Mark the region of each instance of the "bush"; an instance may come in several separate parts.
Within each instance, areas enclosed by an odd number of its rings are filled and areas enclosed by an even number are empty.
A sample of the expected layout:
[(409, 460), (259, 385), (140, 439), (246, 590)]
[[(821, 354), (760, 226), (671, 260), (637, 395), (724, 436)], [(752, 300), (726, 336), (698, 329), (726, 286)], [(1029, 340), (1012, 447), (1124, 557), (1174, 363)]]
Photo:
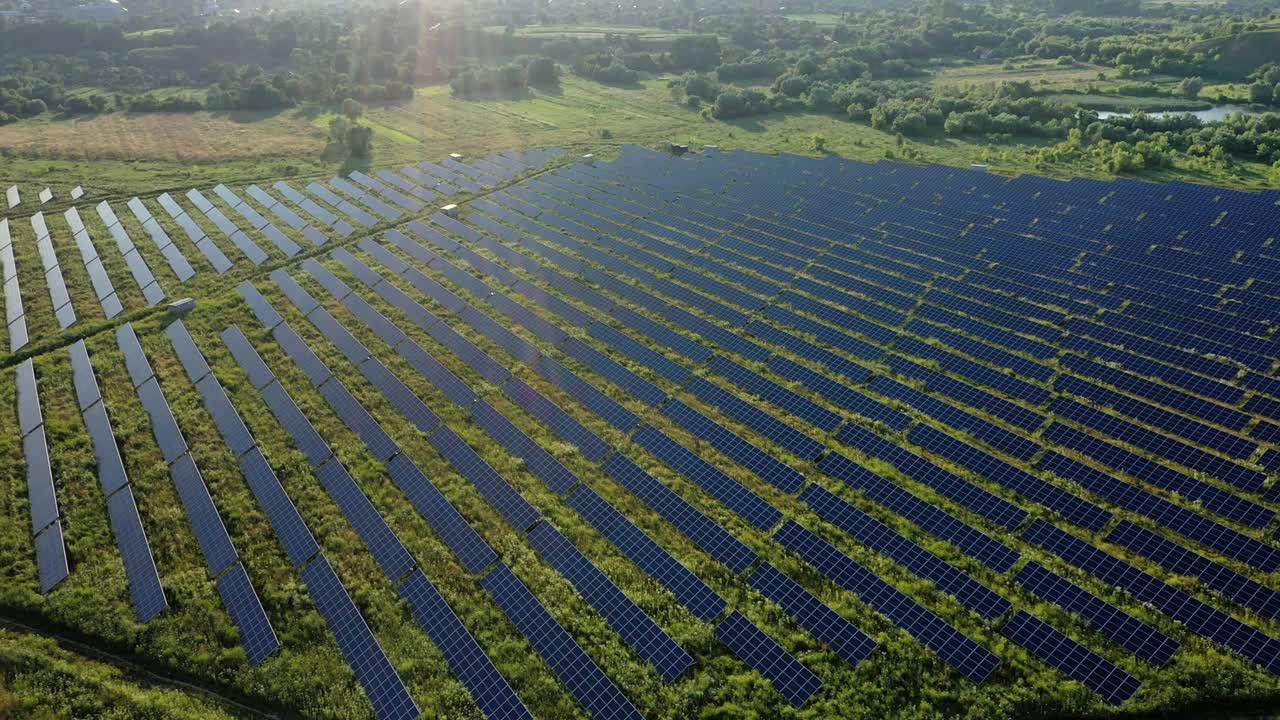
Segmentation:
[(555, 61), (548, 57), (536, 57), (529, 62), (525, 69), (525, 81), (528, 86), (537, 87), (555, 86), (559, 80), (559, 71)]
[(927, 119), (922, 113), (916, 112), (908, 112), (901, 115), (894, 120), (892, 124), (892, 128), (893, 132), (906, 136), (916, 136), (924, 134), (927, 130)]
[(708, 76), (699, 74), (691, 74), (686, 76), (685, 83), (685, 91), (688, 96), (696, 97), (709, 102), (715, 101), (720, 92), (720, 87), (718, 83), (713, 80)]

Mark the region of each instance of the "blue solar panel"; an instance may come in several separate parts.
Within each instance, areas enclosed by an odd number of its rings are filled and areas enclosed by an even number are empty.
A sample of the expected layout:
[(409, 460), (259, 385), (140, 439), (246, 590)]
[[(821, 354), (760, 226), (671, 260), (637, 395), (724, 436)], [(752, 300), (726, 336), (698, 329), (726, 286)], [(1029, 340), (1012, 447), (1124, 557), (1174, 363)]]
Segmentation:
[(1107, 435), (1194, 470), (1213, 476), (1242, 489), (1255, 491), (1264, 483), (1265, 475), (1209, 453), (1179, 442), (1162, 433), (1149, 430), (1068, 398), (1058, 398), (1050, 408), (1058, 416), (1092, 428)]
[(238, 556), (221, 518), (211, 498), (207, 487), (193, 458), (187, 454), (170, 467), (170, 473), (202, 551), (212, 577), (216, 577), (224, 570), (237, 561)]
[(31, 531), (34, 536), (56, 521), (60, 515), (50, 464), (44, 426), (38, 426), (23, 439), (24, 458), (26, 465), (27, 482), (31, 516)]
[(1171, 618), (1180, 622), (1190, 631), (1214, 641), (1256, 663), (1274, 674), (1280, 674), (1280, 642), (1222, 612), (1104, 552), (1042, 520), (1037, 520), (1023, 532), (1023, 538), (1059, 556), (1069, 563), (1107, 583), (1129, 592), (1140, 602), (1149, 603)]
[(726, 607), (725, 600), (599, 495), (583, 485), (568, 496), (568, 503), (638, 567), (668, 589), (685, 608), (704, 621), (718, 616)]
[(393, 579), (404, 577), (416, 564), (404, 546), (343, 466), (333, 457), (314, 471), (316, 476), (355, 531), (367, 545), (371, 554), (387, 576)]
[(759, 529), (767, 530), (775, 526), (782, 518), (782, 514), (766, 501), (661, 431), (649, 425), (643, 425), (633, 434), (632, 439), (641, 446)]
[(706, 366), (709, 370), (728, 379), (749, 394), (767, 401), (784, 411), (825, 432), (831, 431), (844, 420), (841, 416), (810, 400), (722, 356), (713, 356)]
[(575, 446), (589, 459), (595, 461), (601, 460), (610, 449), (609, 445), (553, 402), (517, 377), (512, 376), (503, 388), (508, 397), (536, 420), (543, 423), (563, 440)]
[(561, 347), (564, 352), (645, 404), (653, 407), (667, 397), (666, 393), (656, 386), (610, 358), (606, 355), (594, 349), (578, 338), (572, 337), (567, 339)]
[(529, 542), (545, 560), (570, 581), (584, 598), (637, 653), (655, 666), (665, 682), (671, 683), (693, 664), (692, 658), (637, 606), (602, 572), (568, 540), (551, 526), (543, 523), (529, 533)]
[(1075, 679), (1099, 695), (1109, 704), (1118, 705), (1129, 699), (1140, 688), (1142, 683), (1097, 654), (1080, 645), (1046, 623), (1021, 610), (1001, 630), (1003, 635), (1029, 650), (1037, 657)]
[(73, 382), (80, 409), (84, 410), (100, 400), (101, 396), (84, 340), (79, 340), (69, 346), (68, 350), (73, 372)]
[(1054, 604), (1083, 619), (1108, 638), (1156, 666), (1164, 666), (1179, 647), (1178, 643), (1162, 633), (1062, 578), (1034, 562), (1024, 566), (1014, 578), (1015, 582), (1042, 599)]
[(748, 583), (763, 595), (779, 605), (791, 618), (821, 641), (829, 646), (849, 664), (855, 666), (868, 656), (877, 646), (875, 642), (851, 623), (811, 594), (799, 584), (768, 563), (764, 563), (748, 577)]
[(792, 656), (736, 610), (716, 627), (717, 636), (740, 658), (763, 675), (793, 706), (802, 707), (823, 684), (814, 673), (803, 666)]
[(1072, 522), (1092, 530), (1100, 530), (1113, 518), (1111, 513), (1044, 480), (965, 443), (948, 434), (922, 424), (913, 428), (909, 436), (911, 441), (991, 481), (1009, 489), (1060, 514)]
[(902, 403), (951, 427), (970, 434), (1003, 453), (1021, 460), (1028, 460), (1040, 450), (1039, 445), (996, 424), (884, 376), (874, 378), (870, 386), (872, 391)]
[(758, 448), (681, 401), (671, 399), (662, 406), (661, 411), (663, 415), (679, 425), (691, 434), (701, 439), (765, 481), (787, 493), (792, 493), (804, 483), (803, 475), (770, 454)]
[(468, 689), (474, 701), (490, 720), (531, 720), (532, 716), (483, 650), (458, 619), (456, 615), (421, 571), (415, 571), (407, 577), (400, 586), (400, 591), (412, 606), (415, 617), (444, 656), (454, 673)]
[(497, 560), (497, 555), (411, 460), (402, 454), (394, 457), (387, 466), (390, 477), (449, 547), (453, 550), (465, 567), (476, 574)]
[(1275, 618), (1280, 611), (1280, 594), (1273, 590), (1241, 574), (1191, 551), (1129, 521), (1123, 521), (1108, 535), (1107, 541), (1125, 548), (1149, 559), (1178, 576), (1198, 578), (1205, 586), (1265, 617)]
[(240, 467), (247, 483), (267, 517), (293, 565), (298, 568), (319, 551), (319, 547), (260, 450), (255, 447), (240, 459)]
[(639, 720), (642, 716), (614, 684), (553, 618), (536, 598), (505, 565), (499, 565), (480, 582), (538, 653), (556, 674), (583, 708), (595, 718), (633, 718)]
[(685, 389), (703, 402), (715, 407), (729, 417), (741, 423), (751, 430), (804, 460), (813, 460), (824, 450), (822, 444), (719, 386), (700, 377), (694, 377), (686, 384)]
[(1084, 433), (1061, 425), (1052, 425), (1045, 433), (1045, 439), (1061, 444), (1111, 467), (1122, 471), (1147, 483), (1173, 491), (1184, 497), (1201, 503), (1209, 510), (1254, 528), (1265, 527), (1274, 516), (1272, 511), (1233, 493), (1223, 490)]
[(985, 681), (1001, 662), (995, 655), (969, 638), (868, 570), (841, 553), (817, 536), (793, 521), (789, 521), (773, 536), (785, 547), (795, 553), (840, 587), (856, 595), (869, 606), (888, 617), (896, 626), (910, 633), (963, 675), (978, 683)]
[(782, 377), (800, 383), (810, 390), (839, 406), (873, 421), (880, 422), (900, 430), (911, 422), (910, 418), (904, 414), (827, 376), (780, 355), (769, 358), (768, 367)]
[(378, 359), (372, 357), (360, 366), (361, 371), (372, 385), (376, 387), (393, 406), (418, 430), (423, 433), (428, 433), (441, 423), (440, 419), (424, 402)]
[(321, 387), (320, 392), (333, 411), (364, 443), (371, 454), (380, 461), (385, 462), (399, 452), (399, 448), (382, 427), (352, 395), (342, 383), (335, 378)]
[(250, 666), (257, 666), (280, 647), (280, 643), (243, 566), (238, 563), (217, 580), (217, 589), (233, 621), (239, 629), (242, 644)]
[(63, 535), (60, 521), (55, 521), (38, 534), (34, 541), (41, 594), (46, 594), (68, 576), (69, 572)]
[(463, 440), (447, 427), (442, 427), (429, 437), (430, 444), (447, 459), (456, 471), (472, 483), (481, 494), (508, 522), (514, 528), (521, 531), (526, 530), (540, 519), (540, 514)]
[(300, 572), (318, 609), (334, 635), (345, 659), (351, 667), (373, 706), (374, 715), (380, 720), (413, 719), (418, 717), (419, 710), (402, 681), (326, 558), (319, 557)]
[(124, 566), (137, 621), (145, 624), (167, 608), (168, 604), (155, 565), (147, 537), (143, 528), (131, 488), (126, 486), (108, 498), (107, 505), (110, 522)]
[(1092, 468), (1055, 452), (1050, 452), (1040, 459), (1037, 465), (1104, 497), (1134, 512), (1147, 517), (1191, 539), (1204, 544), (1240, 561), (1268, 572), (1280, 567), (1280, 551), (1246, 535)]
[(818, 485), (809, 485), (799, 496), (818, 516), (847, 533), (858, 542), (888, 556), (918, 576), (931, 581), (940, 589), (956, 597), (961, 604), (989, 620), (999, 616), (1011, 609), (1010, 602), (961, 571), (953, 567), (907, 538)]
[(620, 451), (610, 456), (602, 465), (604, 472), (641, 499), (649, 507), (663, 517), (704, 551), (724, 564), (735, 573), (741, 573), (756, 560), (757, 554), (713, 520), (707, 517), (680, 496), (633, 462)]
[(587, 328), (589, 334), (635, 362), (674, 383), (681, 384), (688, 378), (690, 371), (684, 366), (649, 348), (642, 343), (607, 325), (600, 323), (594, 323)]
[(998, 572), (1004, 572), (1011, 568), (1020, 555), (1016, 551), (988, 536), (840, 454), (832, 452), (825, 456), (819, 463), (819, 469), (826, 474), (864, 492), (872, 499), (906, 518), (930, 533), (953, 544), (979, 561)]
[(638, 424), (639, 420), (636, 415), (564, 366), (544, 356), (538, 360), (535, 368), (540, 375), (616, 428), (627, 433)]

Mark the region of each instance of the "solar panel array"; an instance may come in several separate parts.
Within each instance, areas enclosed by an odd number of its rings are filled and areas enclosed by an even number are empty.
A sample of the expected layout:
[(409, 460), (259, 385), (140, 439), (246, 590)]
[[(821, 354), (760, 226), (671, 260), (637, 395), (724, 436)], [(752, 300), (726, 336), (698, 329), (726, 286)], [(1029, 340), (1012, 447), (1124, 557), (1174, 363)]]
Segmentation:
[(26, 346), (29, 340), (24, 307), (22, 300), (17, 267), (8, 220), (0, 218), (0, 280), (3, 284), (3, 290), (5, 309), (5, 320), (10, 352), (14, 353)]
[(121, 255), (148, 305), (155, 305), (163, 301), (166, 296), (143, 256), (139, 251), (107, 201), (101, 201), (95, 209), (115, 241)]
[(156, 568), (151, 549), (140, 518), (135, 500), (84, 340), (79, 340), (69, 348), (76, 396), (91, 442), (97, 465), (99, 482), (105, 497), (111, 526), (122, 559), (137, 620), (144, 624), (169, 607)]
[[(214, 504), (195, 459), (191, 454), (163, 392), (131, 324), (126, 324), (117, 329), (117, 343), (125, 358), (125, 364), (135, 389), (151, 421), (152, 434), (161, 451), (206, 562), (210, 577), (216, 580), (225, 605), (239, 628), (247, 657), (251, 665), (257, 665), (278, 649), (279, 642), (243, 567), (220, 514)], [(208, 376), (208, 369), (184, 325), (178, 320), (167, 329), (168, 337), (186, 366), (195, 363), (189, 370), (190, 375)]]
[[(247, 235), (259, 230), (287, 257), (304, 250), (266, 215), (317, 247), (384, 222), (397, 226), (270, 277), (288, 303), (276, 309), (250, 281), (239, 292), (268, 333), (251, 338), (232, 325), (221, 336), (267, 409), (483, 712), (493, 717), (531, 716), (329, 442), (312, 407), (328, 407), (451, 551), (466, 579), (484, 589), (578, 702), (592, 715), (634, 717), (640, 712), (521, 580), (505, 543), (490, 545), (454, 494), (406, 455), (384, 413), (398, 414), (481, 502), (506, 534), (566, 580), (617, 639), (668, 683), (696, 672), (691, 654), (662, 629), (660, 609), (636, 604), (622, 580), (636, 568), (795, 706), (804, 705), (826, 682), (785, 648), (805, 641), (767, 634), (749, 618), (770, 610), (854, 666), (868, 661), (877, 645), (844, 608), (887, 620), (970, 681), (985, 683), (1013, 650), (974, 640), (1000, 635), (1112, 705), (1124, 703), (1174, 659), (1184, 632), (1200, 635), (1280, 675), (1280, 643), (1265, 630), (1280, 606), (1267, 574), (1280, 567), (1270, 473), (1280, 469), (1280, 385), (1274, 381), (1274, 296), (1266, 230), (1244, 229), (1239, 212), (1147, 215), (1142, 203), (1167, 202), (1127, 184), (1062, 183), (1048, 192), (1034, 183), (946, 169), (718, 152), (675, 158), (627, 146), (611, 164), (574, 164), (510, 185), (553, 153), (508, 153), (360, 172), (295, 189), (286, 182), (211, 190), (249, 226), (244, 232), (197, 189), (185, 195), (255, 266), (269, 258)], [(180, 321), (166, 328), (176, 354), (379, 717), (415, 716), (418, 708), (280, 482), (236, 408)], [(280, 645), (138, 338), (126, 324), (116, 329), (126, 368), (220, 594), (254, 665)], [(168, 606), (85, 343), (71, 345), (72, 376), (139, 620)], [(40, 588), (47, 593), (68, 573), (62, 527), (31, 362), (17, 365), (18, 402)], [(65, 214), (107, 317), (124, 310), (74, 207)], [(11, 346), (26, 340), (8, 223), (0, 223), (0, 257)], [(141, 198), (128, 208), (181, 281), (196, 272)], [(233, 265), (171, 195), (155, 199), (220, 274)], [(143, 292), (155, 279), (110, 204), (96, 206)], [(608, 565), (550, 518), (572, 517), (614, 553)], [(460, 218), (440, 213), (418, 220), (431, 202), (508, 185), (467, 202)], [(552, 492), (537, 503), (494, 457), (505, 455)], [(30, 218), (47, 276), (59, 266), (40, 214)], [(259, 341), (283, 348), (292, 369), (278, 377), (253, 347)], [(48, 285), (60, 322), (76, 321), (60, 272)], [(293, 400), (291, 378), (303, 376), (321, 405)], [(546, 448), (528, 428), (546, 427), (560, 442)], [(351, 382), (377, 390), (377, 408)], [(476, 445), (471, 423), (496, 446)], [(1085, 529), (1087, 541), (1057, 526)]]
[(71, 298), (54, 247), (53, 242), (42, 213), (39, 212), (31, 216), (30, 220), (36, 239), (37, 247), (43, 268), (45, 282), (59, 327), (64, 330), (77, 322), (76, 313), (71, 303)]

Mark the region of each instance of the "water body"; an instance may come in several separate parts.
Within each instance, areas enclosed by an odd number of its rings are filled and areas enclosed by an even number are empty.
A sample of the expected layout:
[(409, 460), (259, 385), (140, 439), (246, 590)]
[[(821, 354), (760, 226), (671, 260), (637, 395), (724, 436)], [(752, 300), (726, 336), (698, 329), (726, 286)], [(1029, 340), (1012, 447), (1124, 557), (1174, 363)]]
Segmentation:
[[(1148, 111), (1144, 114), (1149, 117), (1160, 118), (1168, 116), (1189, 114), (1198, 118), (1203, 122), (1207, 123), (1223, 121), (1229, 114), (1242, 113), (1248, 115), (1257, 115), (1263, 113), (1241, 105), (1227, 104), (1213, 107), (1205, 110), (1191, 111)], [(1106, 119), (1112, 117), (1129, 117), (1134, 113), (1128, 112), (1121, 112), (1099, 111), (1098, 115), (1100, 119)]]

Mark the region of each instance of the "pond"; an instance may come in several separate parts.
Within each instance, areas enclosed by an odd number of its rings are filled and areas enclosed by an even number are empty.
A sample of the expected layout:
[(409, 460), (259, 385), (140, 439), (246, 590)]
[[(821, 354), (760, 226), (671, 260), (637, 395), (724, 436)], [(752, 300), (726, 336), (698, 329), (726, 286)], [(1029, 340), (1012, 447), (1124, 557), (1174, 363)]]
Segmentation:
[[(1235, 113), (1243, 113), (1247, 115), (1257, 115), (1262, 113), (1247, 106), (1231, 104), (1226, 104), (1212, 107), (1208, 109), (1195, 111), (1148, 111), (1144, 114), (1149, 117), (1159, 118), (1172, 115), (1191, 114), (1206, 123), (1222, 121), (1229, 115)], [(1134, 113), (1128, 112), (1121, 112), (1099, 111), (1098, 115), (1100, 119), (1106, 119), (1112, 117), (1129, 117)]]

